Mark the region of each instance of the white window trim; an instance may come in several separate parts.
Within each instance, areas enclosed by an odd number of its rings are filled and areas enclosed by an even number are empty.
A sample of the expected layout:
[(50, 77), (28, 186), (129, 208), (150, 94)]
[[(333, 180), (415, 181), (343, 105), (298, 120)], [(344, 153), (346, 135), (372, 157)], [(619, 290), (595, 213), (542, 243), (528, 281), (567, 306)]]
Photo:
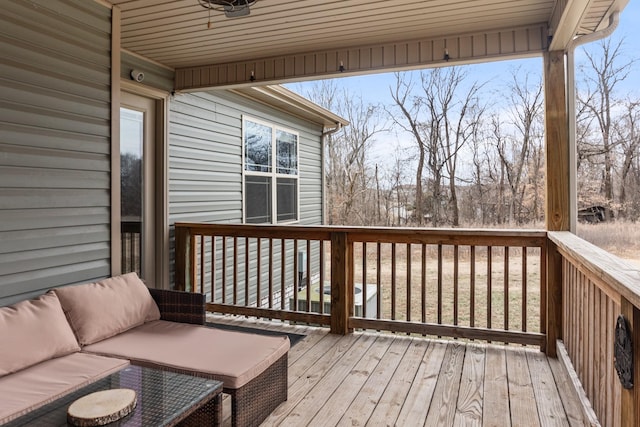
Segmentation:
[[(246, 225), (246, 201), (245, 197), (246, 181), (245, 176), (266, 176), (272, 178), (271, 209), (271, 222), (262, 224), (267, 224), (286, 225), (299, 223), (301, 215), (300, 208), (301, 165), (300, 164), (300, 136), (298, 131), (247, 115), (242, 115), (241, 142), (242, 159), (241, 163), (242, 173), (242, 222)], [(245, 158), (246, 154), (245, 137), (246, 121), (248, 121), (272, 128), (271, 167), (271, 172), (267, 172), (247, 171), (245, 167)], [(297, 175), (277, 173), (276, 156), (277, 143), (276, 142), (276, 133), (278, 130), (287, 132), (296, 135), (297, 141), (296, 153)], [(296, 214), (297, 218), (293, 220), (278, 222), (277, 217), (277, 178), (294, 178), (297, 180), (296, 191)], [(257, 225), (259, 223), (250, 223)]]

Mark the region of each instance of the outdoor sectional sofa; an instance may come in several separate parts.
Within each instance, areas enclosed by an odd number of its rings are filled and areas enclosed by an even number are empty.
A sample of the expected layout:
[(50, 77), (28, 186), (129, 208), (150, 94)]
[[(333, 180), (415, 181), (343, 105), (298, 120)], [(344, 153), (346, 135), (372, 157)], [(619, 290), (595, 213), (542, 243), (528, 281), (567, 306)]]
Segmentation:
[(204, 295), (164, 290), (148, 289), (134, 272), (95, 283), (57, 288), (37, 298), (0, 309), (0, 425), (123, 368), (129, 363), (223, 381), (224, 392), (232, 396), (232, 425), (237, 426), (257, 426), (281, 403), (287, 399), (287, 356), (290, 344), (287, 337), (257, 335), (205, 327)]

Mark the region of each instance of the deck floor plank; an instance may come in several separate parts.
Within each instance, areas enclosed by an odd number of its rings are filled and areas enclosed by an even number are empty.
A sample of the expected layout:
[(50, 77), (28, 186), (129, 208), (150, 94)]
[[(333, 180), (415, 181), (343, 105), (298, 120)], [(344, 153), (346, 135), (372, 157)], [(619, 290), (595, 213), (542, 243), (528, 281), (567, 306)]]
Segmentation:
[(454, 420), (454, 426), (467, 427), (478, 426), (482, 426), (483, 410), (483, 399), (485, 371), (485, 347), (474, 344), (468, 344), (466, 350), (456, 408), (456, 412)]
[(444, 362), (441, 369), (436, 387), (435, 393), (428, 412), (425, 424), (427, 426), (452, 426), (454, 421), (456, 410), (456, 406), (458, 395), (466, 346), (459, 342), (452, 342), (448, 346)]
[(280, 425), (296, 427), (309, 424), (316, 416), (322, 416), (319, 412), (324, 413), (323, 404), (327, 396), (334, 394), (348, 374), (363, 357), (376, 339), (375, 335), (371, 334), (361, 336), (359, 340), (355, 342), (348, 352), (341, 359), (306, 395), (291, 411), (286, 418)]
[(378, 365), (371, 374), (356, 397), (341, 418), (337, 425), (340, 426), (362, 426), (366, 424), (396, 372), (397, 368), (405, 354), (412, 340), (410, 337), (397, 337), (390, 346)]
[(546, 356), (539, 352), (527, 351), (527, 359), (531, 375), (535, 397), (535, 401), (538, 407), (538, 412), (540, 419), (542, 425), (569, 426), (567, 416), (561, 401), (555, 381), (548, 362)]
[(321, 415), (314, 418), (309, 424), (310, 427), (327, 427), (336, 426), (344, 414), (360, 392), (365, 383), (372, 374), (396, 338), (391, 335), (379, 335), (369, 350), (364, 356), (345, 377), (336, 393), (326, 397), (326, 402), (321, 410)]
[(286, 419), (289, 414), (320, 381), (332, 370), (334, 366), (356, 342), (361, 339), (362, 335), (354, 335), (343, 337), (335, 335), (327, 335), (301, 358), (289, 366), (289, 383), (288, 400), (278, 407), (267, 419), (266, 425), (279, 425)]
[(429, 346), (429, 341), (418, 339), (412, 341), (400, 363), (395, 374), (380, 399), (371, 416), (369, 424), (374, 425), (379, 420), (384, 420), (384, 424), (399, 425), (397, 419), (410, 389), (416, 379), (418, 373), (425, 354)]
[(509, 389), (507, 379), (507, 366), (505, 349), (491, 345), (486, 347), (485, 370), (483, 404), (483, 427), (511, 427), (511, 419), (509, 411)]
[(535, 427), (540, 426), (540, 420), (538, 414), (538, 410), (535, 404), (535, 396), (532, 383), (526, 356), (526, 351), (523, 349), (514, 349), (507, 352), (507, 368), (511, 422), (513, 426), (525, 426)]
[[(221, 323), (280, 331), (308, 334), (289, 351), (289, 398), (264, 421), (263, 426), (311, 426), (315, 427), (352, 426), (474, 426), (581, 426), (590, 419), (582, 410), (582, 403), (570, 384), (571, 375), (559, 360), (549, 359), (537, 349), (515, 346), (502, 346), (495, 344), (466, 343), (460, 340), (438, 340), (387, 333), (357, 332), (346, 336), (330, 335), (326, 329), (309, 326), (289, 325), (285, 323), (225, 316)], [(230, 398), (225, 398), (223, 426), (230, 426)]]
[(440, 370), (443, 363), (448, 344), (437, 341), (431, 341), (426, 351), (414, 380), (405, 398), (403, 406), (397, 419), (396, 425), (403, 426), (410, 425), (418, 420), (425, 420), (432, 400), (439, 375)]

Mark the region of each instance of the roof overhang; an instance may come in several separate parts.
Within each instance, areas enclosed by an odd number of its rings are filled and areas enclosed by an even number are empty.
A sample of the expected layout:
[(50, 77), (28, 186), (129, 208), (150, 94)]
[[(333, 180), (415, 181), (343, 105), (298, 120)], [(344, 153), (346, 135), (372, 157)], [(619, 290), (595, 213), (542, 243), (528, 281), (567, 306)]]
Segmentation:
[(259, 0), (251, 9), (250, 15), (237, 18), (225, 18), (222, 12), (209, 12), (195, 0), (111, 0), (121, 11), (121, 43), (123, 48), (176, 69), (176, 90), (194, 90), (222, 86), (234, 88), (338, 76), (481, 62), (539, 55), (548, 50), (566, 50), (575, 38), (595, 32), (607, 25), (611, 14), (624, 8), (629, 0), (325, 0)]
[(289, 114), (314, 123), (320, 124), (327, 129), (333, 129), (349, 125), (349, 122), (345, 119), (293, 92), (281, 86), (275, 85), (249, 87), (234, 89), (231, 91), (238, 94), (280, 110)]

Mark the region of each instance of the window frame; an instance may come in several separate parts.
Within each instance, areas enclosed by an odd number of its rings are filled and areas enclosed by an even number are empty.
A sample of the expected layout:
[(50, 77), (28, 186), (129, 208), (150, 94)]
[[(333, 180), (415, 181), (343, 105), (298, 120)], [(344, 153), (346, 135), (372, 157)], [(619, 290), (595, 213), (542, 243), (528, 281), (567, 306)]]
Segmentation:
[[(242, 159), (241, 167), (242, 169), (242, 222), (245, 224), (276, 224), (281, 225), (294, 224), (300, 222), (300, 178), (301, 174), (300, 161), (300, 135), (298, 131), (267, 121), (247, 115), (242, 115), (241, 143)], [(246, 164), (247, 158), (246, 141), (247, 121), (271, 128), (271, 141), (270, 172), (254, 171), (247, 170)], [(267, 177), (271, 179), (271, 221), (262, 223), (254, 222), (247, 223), (247, 203), (246, 176)], [(296, 136), (296, 174), (286, 173), (278, 173), (277, 154), (277, 131), (282, 131)], [(287, 179), (294, 179), (296, 183), (295, 219), (278, 221), (278, 178)]]

